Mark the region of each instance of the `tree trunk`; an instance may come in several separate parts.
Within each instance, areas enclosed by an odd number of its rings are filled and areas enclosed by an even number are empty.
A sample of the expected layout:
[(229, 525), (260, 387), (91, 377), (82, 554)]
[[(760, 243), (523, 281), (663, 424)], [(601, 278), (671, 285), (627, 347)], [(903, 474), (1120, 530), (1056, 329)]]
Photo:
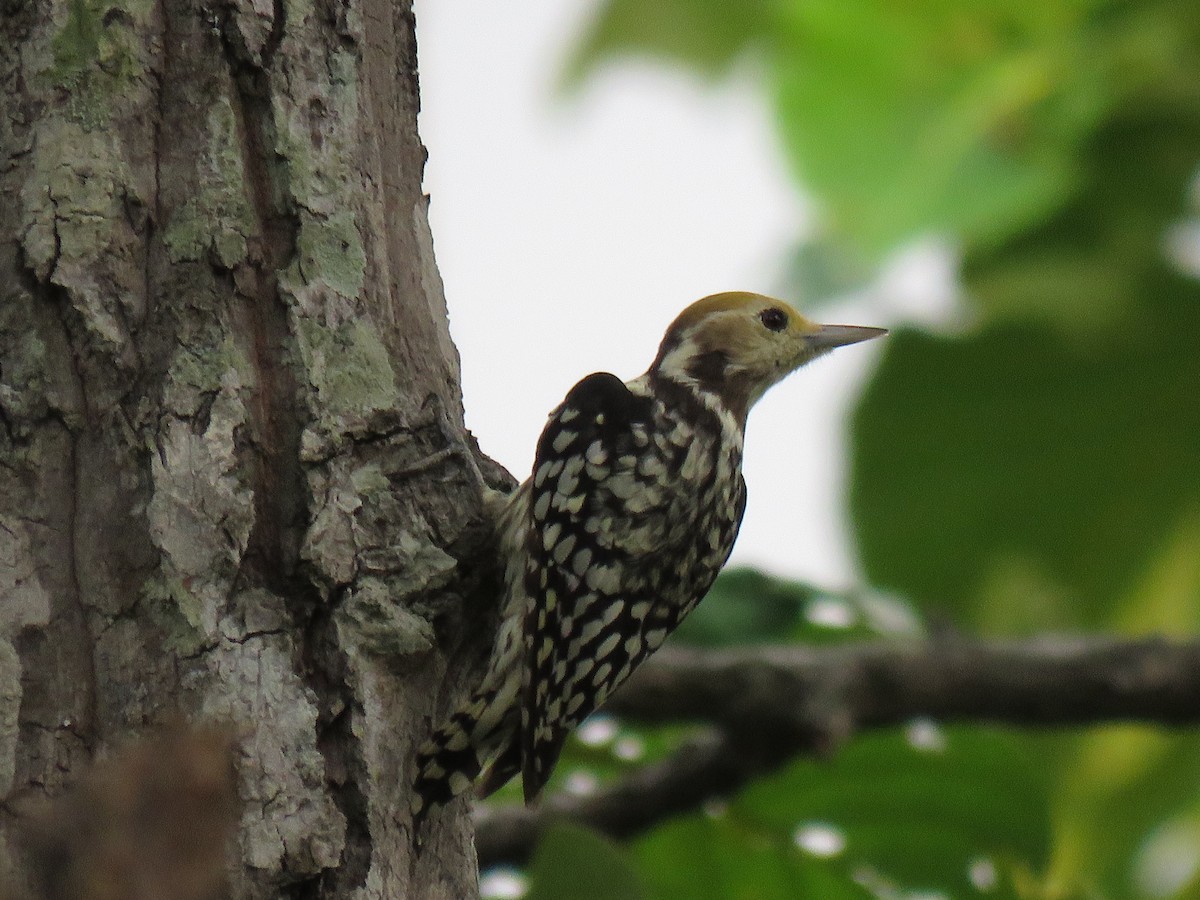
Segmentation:
[(229, 894), (236, 897), (469, 897), (477, 891), (470, 828), (461, 803), (431, 819), (428, 852), (411, 862), (408, 810), (412, 749), (486, 650), (492, 589), (473, 560), (487, 559), (478, 485), (465, 464), (458, 372), (422, 194), (414, 31), (410, 4), (388, 0), (0, 0), (0, 505), (0, 789), (10, 798), (0, 814), (9, 867), (22, 870), (20, 797), (59, 794), (95, 758), (178, 716), (236, 728), (240, 823), (229, 856)]

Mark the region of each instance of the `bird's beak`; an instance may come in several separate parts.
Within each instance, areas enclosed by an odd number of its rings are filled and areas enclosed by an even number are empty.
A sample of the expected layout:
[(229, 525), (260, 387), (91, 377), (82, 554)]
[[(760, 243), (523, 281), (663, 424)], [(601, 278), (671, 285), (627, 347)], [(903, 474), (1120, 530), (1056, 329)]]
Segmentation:
[(873, 327), (841, 325), (820, 325), (815, 332), (811, 333), (807, 337), (807, 342), (812, 351), (823, 352), (838, 347), (849, 345), (868, 340), (887, 334), (887, 329)]

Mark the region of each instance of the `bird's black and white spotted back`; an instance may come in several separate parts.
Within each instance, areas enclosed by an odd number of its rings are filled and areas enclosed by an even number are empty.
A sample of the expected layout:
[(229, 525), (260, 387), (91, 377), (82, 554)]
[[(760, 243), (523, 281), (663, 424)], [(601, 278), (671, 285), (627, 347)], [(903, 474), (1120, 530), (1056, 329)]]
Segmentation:
[(625, 384), (609, 374), (596, 374), (581, 382), (552, 416), (539, 443), (531, 490), (526, 589), (528, 606), (524, 626), (525, 658), (522, 715), (522, 760), (526, 799), (536, 796), (551, 772), (567, 734), (608, 697), (678, 624), (708, 588), (732, 546), (745, 501), (740, 472), (740, 441), (725, 438), (718, 418), (693, 400), (692, 408), (676, 409), (665, 405), (642, 383)]

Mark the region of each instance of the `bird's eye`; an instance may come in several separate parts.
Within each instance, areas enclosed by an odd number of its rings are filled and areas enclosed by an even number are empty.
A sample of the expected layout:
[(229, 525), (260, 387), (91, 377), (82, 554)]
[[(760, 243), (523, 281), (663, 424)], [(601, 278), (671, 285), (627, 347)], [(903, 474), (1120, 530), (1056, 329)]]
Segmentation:
[(788, 316), (784, 311), (778, 308), (767, 308), (760, 313), (760, 319), (765, 327), (774, 332), (781, 332), (788, 326)]

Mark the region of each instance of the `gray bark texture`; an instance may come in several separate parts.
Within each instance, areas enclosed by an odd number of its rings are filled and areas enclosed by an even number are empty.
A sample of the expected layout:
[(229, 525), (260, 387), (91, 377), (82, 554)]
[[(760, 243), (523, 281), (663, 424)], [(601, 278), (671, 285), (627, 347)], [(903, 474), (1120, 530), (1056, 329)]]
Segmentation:
[(434, 261), (422, 187), (414, 26), (409, 2), (360, 0), (0, 0), (0, 727), (0, 850), (14, 893), (33, 892), (28, 846), (19, 839), (29, 804), (60, 795), (93, 763), (179, 719), (233, 731), (238, 822), (227, 852), (228, 897), (472, 897), (477, 891), (470, 825), (461, 803), (432, 819), (426, 853), (413, 862), (407, 820), (412, 747), (481, 661), (492, 629), (493, 577), (472, 561), (489, 558), (478, 484), (466, 463), (458, 364)]

